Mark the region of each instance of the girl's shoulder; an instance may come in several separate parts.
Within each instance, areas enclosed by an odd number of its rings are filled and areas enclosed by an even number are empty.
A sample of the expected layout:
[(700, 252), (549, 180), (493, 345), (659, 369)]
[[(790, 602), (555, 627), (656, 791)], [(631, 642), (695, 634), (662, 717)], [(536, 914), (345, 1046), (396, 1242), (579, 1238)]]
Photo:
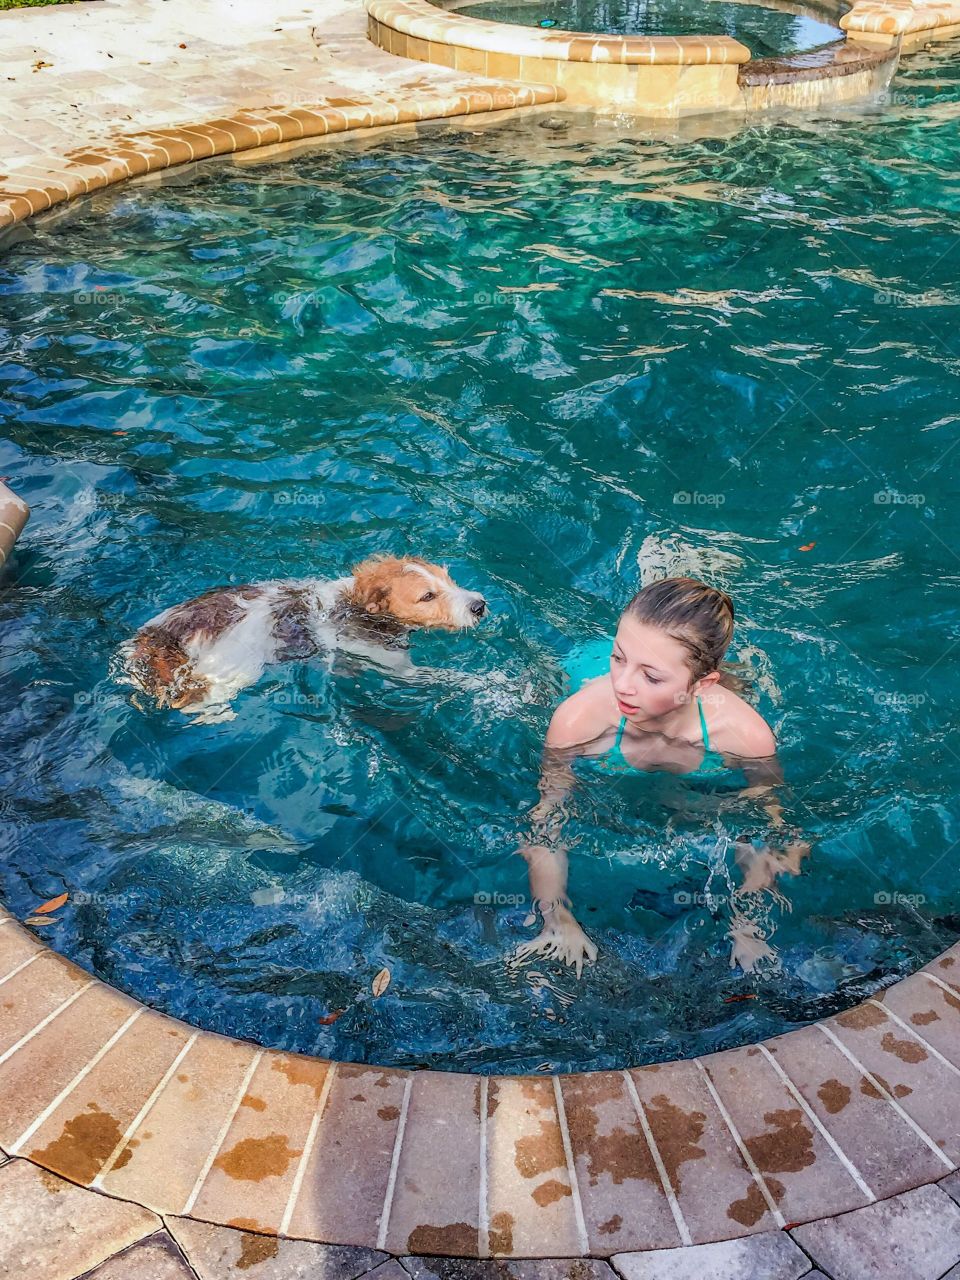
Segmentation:
[(567, 748), (593, 741), (619, 721), (609, 681), (591, 679), (576, 692), (564, 700), (554, 711), (546, 737), (546, 745), (555, 748)]
[(724, 755), (758, 759), (772, 756), (776, 751), (776, 740), (768, 724), (758, 712), (732, 690), (716, 686), (700, 696), (712, 747)]

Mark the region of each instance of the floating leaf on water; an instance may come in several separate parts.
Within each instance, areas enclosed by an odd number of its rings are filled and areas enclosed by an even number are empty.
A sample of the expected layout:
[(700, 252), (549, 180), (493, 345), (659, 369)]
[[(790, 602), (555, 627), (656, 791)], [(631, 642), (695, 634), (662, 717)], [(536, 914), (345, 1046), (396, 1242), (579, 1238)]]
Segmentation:
[(69, 894), (65, 892), (45, 902), (34, 909), (33, 915), (41, 915), (54, 912), (62, 907), (68, 900)]
[(816, 546), (816, 542), (814, 541), (799, 547), (800, 552), (806, 552), (812, 550)]
[(753, 992), (748, 994), (738, 994), (724, 999), (723, 1003), (731, 1003), (757, 999), (757, 995)]
[(58, 923), (58, 919), (47, 916), (38, 916), (34, 915), (25, 919), (24, 924), (30, 926), (39, 927), (52, 925)]
[(343, 1009), (337, 1009), (326, 1015), (319, 1018), (319, 1023), (322, 1025), (329, 1025), (337, 1021), (337, 1020), (346, 1011)]
[(385, 992), (390, 983), (391, 975), (389, 968), (382, 968), (373, 979), (371, 990), (374, 996), (379, 997)]

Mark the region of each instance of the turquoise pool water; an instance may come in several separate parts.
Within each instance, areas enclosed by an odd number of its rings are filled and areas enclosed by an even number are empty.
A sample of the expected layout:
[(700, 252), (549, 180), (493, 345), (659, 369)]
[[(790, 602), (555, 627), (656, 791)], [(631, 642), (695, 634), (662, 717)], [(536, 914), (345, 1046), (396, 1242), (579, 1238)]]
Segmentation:
[[(20, 917), (61, 892), (72, 896), (41, 935), (110, 982), (194, 1023), (277, 1046), (355, 1059), (476, 1071), (605, 1067), (699, 1053), (769, 1035), (853, 1003), (934, 956), (960, 933), (958, 509), (960, 62), (923, 56), (896, 82), (897, 102), (831, 120), (751, 126), (722, 139), (660, 139), (588, 119), (555, 136), (528, 118), (483, 130), (311, 152), (278, 164), (203, 176), (192, 185), (121, 189), (0, 259), (0, 468), (35, 510), (0, 590), (2, 625), (0, 896)], [(601, 956), (580, 981), (547, 962), (510, 971), (503, 958), (528, 937), (525, 864), (513, 853), (535, 794), (539, 749), (571, 646), (606, 632), (640, 577), (693, 571), (729, 589), (740, 611), (735, 654), (754, 670), (756, 698), (780, 737), (790, 813), (815, 846), (801, 876), (780, 881), (784, 898), (746, 904), (777, 956), (752, 976), (729, 966), (734, 840), (765, 837), (766, 815), (732, 793), (651, 777), (583, 776), (569, 824), (572, 899)], [(136, 709), (110, 673), (115, 647), (158, 609), (219, 583), (340, 572), (371, 551), (408, 549), (447, 561), (458, 580), (485, 592), (494, 615), (471, 634), (417, 636), (411, 654), (435, 673), (420, 683), (318, 660), (275, 668), (236, 701), (237, 719), (207, 726)], [(374, 999), (371, 981), (386, 966), (392, 984)]]
[(796, 14), (782, 8), (725, 0), (449, 0), (439, 6), (473, 18), (529, 26), (585, 32), (648, 36), (727, 35), (745, 43), (755, 58), (779, 56), (812, 49), (844, 36), (826, 11), (810, 10)]

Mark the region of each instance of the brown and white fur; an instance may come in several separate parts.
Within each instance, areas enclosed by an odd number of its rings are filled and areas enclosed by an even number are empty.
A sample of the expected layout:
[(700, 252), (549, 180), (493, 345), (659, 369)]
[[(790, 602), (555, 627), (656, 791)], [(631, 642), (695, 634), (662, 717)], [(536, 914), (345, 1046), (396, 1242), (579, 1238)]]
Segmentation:
[(397, 650), (397, 639), (413, 628), (457, 629), (475, 626), (487, 611), (483, 595), (457, 587), (445, 568), (414, 557), (377, 556), (356, 565), (351, 576), (333, 580), (311, 578), (218, 588), (166, 610), (147, 622), (120, 651), (126, 680), (158, 703), (204, 719), (230, 718), (226, 705), (241, 689), (255, 683), (270, 663), (306, 658), (321, 650), (339, 648), (370, 656), (383, 666), (410, 666), (405, 653)]

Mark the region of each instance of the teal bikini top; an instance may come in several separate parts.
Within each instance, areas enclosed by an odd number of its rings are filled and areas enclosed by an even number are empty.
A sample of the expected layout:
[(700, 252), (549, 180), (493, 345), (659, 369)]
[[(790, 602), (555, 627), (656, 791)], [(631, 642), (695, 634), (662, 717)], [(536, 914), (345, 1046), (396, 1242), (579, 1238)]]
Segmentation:
[[(609, 670), (610, 653), (613, 640), (602, 639), (580, 646), (569, 654), (565, 664), (571, 683), (571, 693), (575, 692), (586, 682), (604, 674)], [(725, 764), (723, 756), (710, 746), (709, 735), (701, 699), (696, 696), (705, 755), (697, 769), (674, 775), (685, 779), (714, 778), (720, 773), (731, 774), (738, 771)], [(615, 742), (612, 748), (598, 756), (583, 756), (582, 760), (605, 770), (615, 772), (647, 773), (653, 771), (640, 769), (628, 762), (623, 753), (622, 741), (627, 721), (623, 716), (619, 722)]]

